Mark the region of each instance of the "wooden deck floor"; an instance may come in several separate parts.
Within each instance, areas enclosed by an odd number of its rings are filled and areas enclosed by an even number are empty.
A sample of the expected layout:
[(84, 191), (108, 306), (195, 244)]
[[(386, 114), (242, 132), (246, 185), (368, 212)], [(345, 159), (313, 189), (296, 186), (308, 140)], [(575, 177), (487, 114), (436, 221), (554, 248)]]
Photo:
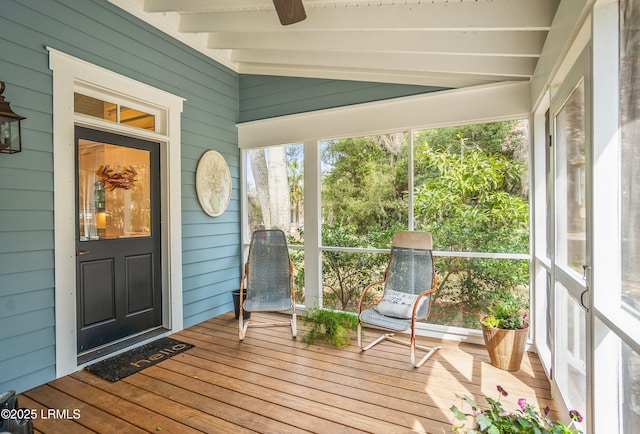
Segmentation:
[[(20, 406), (47, 413), (47, 409), (68, 410), (70, 418), (37, 418), (34, 424), (36, 432), (45, 433), (193, 433), (255, 432), (266, 433), (315, 432), (321, 433), (366, 432), (392, 433), (421, 432), (437, 433), (450, 432), (452, 420), (450, 405), (461, 404), (455, 394), (468, 394), (484, 402), (483, 396), (497, 397), (496, 384), (502, 385), (510, 395), (502, 400), (508, 408), (515, 408), (520, 397), (540, 407), (553, 406), (548, 383), (536, 354), (526, 354), (520, 371), (508, 372), (492, 367), (483, 347), (464, 343), (420, 339), (423, 343), (443, 346), (422, 368), (414, 369), (409, 362), (408, 348), (385, 342), (362, 354), (355, 342), (348, 348), (338, 349), (322, 343), (310, 346), (302, 342), (300, 329), (298, 340), (292, 340), (288, 328), (251, 328), (242, 344), (237, 339), (237, 321), (229, 313), (181, 331), (171, 337), (195, 344), (194, 348), (115, 383), (110, 383), (84, 371), (79, 372), (25, 392), (20, 397)], [(374, 333), (367, 330), (364, 340), (370, 340)]]

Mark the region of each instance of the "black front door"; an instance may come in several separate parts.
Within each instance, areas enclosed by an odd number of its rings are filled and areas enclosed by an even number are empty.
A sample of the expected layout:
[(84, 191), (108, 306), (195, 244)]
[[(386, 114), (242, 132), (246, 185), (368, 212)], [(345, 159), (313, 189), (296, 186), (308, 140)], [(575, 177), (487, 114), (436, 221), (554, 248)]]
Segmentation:
[(76, 126), (76, 249), (78, 354), (160, 326), (162, 322), (162, 295), (161, 268), (159, 144), (129, 137), (84, 128)]

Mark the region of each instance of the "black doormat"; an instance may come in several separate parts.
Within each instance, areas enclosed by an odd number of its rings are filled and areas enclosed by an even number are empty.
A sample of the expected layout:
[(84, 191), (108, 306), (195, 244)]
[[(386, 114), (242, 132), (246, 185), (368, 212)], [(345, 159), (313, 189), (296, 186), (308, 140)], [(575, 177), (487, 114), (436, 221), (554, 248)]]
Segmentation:
[(154, 365), (175, 355), (194, 347), (194, 345), (176, 340), (171, 338), (162, 338), (126, 352), (86, 367), (85, 370), (109, 381), (114, 382), (138, 372), (150, 366)]

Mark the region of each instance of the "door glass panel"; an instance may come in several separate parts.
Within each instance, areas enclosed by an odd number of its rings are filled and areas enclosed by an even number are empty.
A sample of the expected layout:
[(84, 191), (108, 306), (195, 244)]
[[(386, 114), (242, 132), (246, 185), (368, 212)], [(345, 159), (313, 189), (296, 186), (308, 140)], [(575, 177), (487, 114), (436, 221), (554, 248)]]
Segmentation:
[(640, 384), (637, 380), (640, 376), (640, 355), (623, 342), (622, 349), (622, 376), (621, 383), (623, 388), (622, 399), (622, 421), (625, 433), (640, 433)]
[(563, 393), (570, 408), (578, 410), (582, 415), (586, 415), (586, 337), (585, 333), (586, 327), (586, 311), (580, 307), (579, 301), (572, 296), (565, 286), (556, 281), (556, 323), (557, 327), (555, 352), (556, 356), (556, 379), (560, 389)]
[[(620, 4), (619, 60), (621, 156), (621, 238), (621, 307), (636, 317), (640, 318), (640, 148), (640, 111), (637, 106), (640, 96), (640, 78), (637, 71), (640, 58), (640, 0), (622, 0)], [(640, 433), (640, 358), (640, 354), (623, 341), (621, 354), (622, 374), (621, 383), (623, 388), (621, 406), (623, 433)]]
[(586, 247), (585, 240), (586, 216), (585, 199), (586, 195), (585, 186), (585, 110), (584, 81), (580, 81), (556, 116), (556, 151), (557, 235), (557, 261), (559, 265), (567, 267), (582, 274), (582, 265), (586, 263)]
[(151, 215), (150, 152), (144, 150), (80, 139), (78, 146), (79, 189), (78, 193), (79, 217), (79, 240), (84, 241), (93, 240), (151, 236)]
[(621, 207), (621, 227), (625, 229), (621, 232), (622, 284), (622, 306), (637, 317), (640, 317), (640, 146), (640, 110), (638, 110), (638, 102), (640, 98), (640, 78), (637, 71), (640, 55), (640, 0), (625, 0), (621, 4), (619, 81), (620, 85), (621, 156), (621, 184), (622, 188)]
[(536, 271), (535, 288), (536, 296), (532, 301), (535, 305), (535, 310), (539, 313), (534, 324), (536, 328), (535, 342), (539, 357), (544, 362), (544, 366), (548, 374), (552, 364), (552, 354), (554, 334), (552, 311), (550, 302), (553, 296), (553, 281), (548, 270), (536, 261)]

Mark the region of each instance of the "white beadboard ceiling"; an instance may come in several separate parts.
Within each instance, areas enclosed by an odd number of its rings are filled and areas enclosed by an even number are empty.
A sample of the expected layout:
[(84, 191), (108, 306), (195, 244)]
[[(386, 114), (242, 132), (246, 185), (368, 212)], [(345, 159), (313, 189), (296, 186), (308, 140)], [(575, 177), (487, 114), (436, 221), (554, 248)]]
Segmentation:
[(385, 0), (372, 1), (352, 0), (303, 0), (308, 19), (285, 27), (280, 24), (272, 0), (109, 0), (114, 4), (211, 57), (239, 73), (356, 80), (459, 88), (469, 86), (507, 81), (528, 81), (533, 73), (560, 0)]

